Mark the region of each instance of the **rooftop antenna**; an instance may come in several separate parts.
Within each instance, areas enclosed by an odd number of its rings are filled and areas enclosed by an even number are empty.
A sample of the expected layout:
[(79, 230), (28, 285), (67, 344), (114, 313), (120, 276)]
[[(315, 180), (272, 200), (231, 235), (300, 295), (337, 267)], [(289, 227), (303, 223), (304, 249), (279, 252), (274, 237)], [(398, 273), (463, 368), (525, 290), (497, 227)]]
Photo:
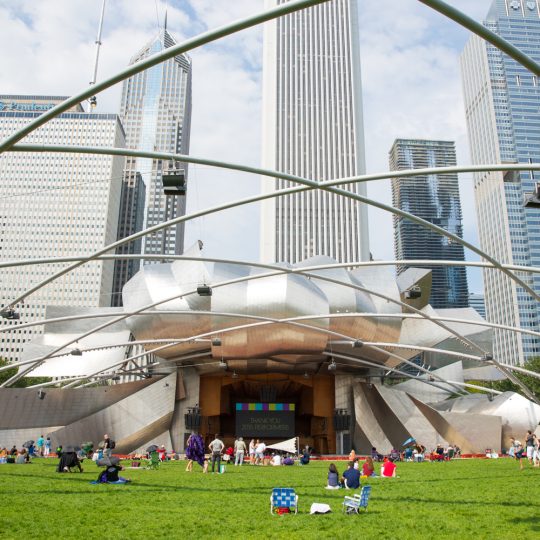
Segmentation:
[[(105, 9), (106, 4), (106, 0), (103, 0), (102, 4), (100, 20), (99, 23), (97, 36), (95, 41), (96, 47), (96, 53), (94, 67), (93, 77), (90, 83), (91, 86), (95, 84), (97, 79), (97, 75), (99, 59), (100, 48), (102, 44), (101, 40)], [(89, 101), (90, 107), (93, 110), (97, 105), (97, 100), (96, 96), (89, 97)]]

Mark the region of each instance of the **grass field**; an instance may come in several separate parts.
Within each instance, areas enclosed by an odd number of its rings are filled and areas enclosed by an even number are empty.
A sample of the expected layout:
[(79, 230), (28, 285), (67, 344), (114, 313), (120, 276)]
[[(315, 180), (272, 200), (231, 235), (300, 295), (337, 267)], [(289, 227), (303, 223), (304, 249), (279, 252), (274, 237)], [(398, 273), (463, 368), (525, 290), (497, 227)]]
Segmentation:
[[(185, 473), (185, 462), (163, 463), (159, 470), (126, 470), (123, 474), (134, 481), (128, 485), (90, 485), (99, 470), (93, 463), (85, 462), (85, 473), (59, 474), (55, 472), (56, 459), (41, 459), (29, 465), (0, 465), (0, 538), (114, 539), (165, 538), (179, 539), (206, 538), (308, 539), (312, 538), (415, 539), (431, 538), (518, 539), (536, 538), (540, 532), (540, 470), (529, 467), (520, 472), (516, 462), (509, 459), (491, 460), (458, 460), (447, 463), (398, 463), (398, 479), (368, 479), (373, 488), (368, 512), (358, 516), (341, 514), (341, 505), (345, 490), (329, 491), (324, 489), (328, 462), (313, 462), (305, 467), (228, 467), (224, 475), (203, 474), (196, 464), (193, 473)], [(272, 487), (295, 487), (299, 496), (299, 515), (271, 516), (269, 510), (269, 498)], [(328, 503), (334, 513), (326, 515), (308, 515), (312, 502)], [(345, 464), (340, 462), (337, 469), (341, 472)]]

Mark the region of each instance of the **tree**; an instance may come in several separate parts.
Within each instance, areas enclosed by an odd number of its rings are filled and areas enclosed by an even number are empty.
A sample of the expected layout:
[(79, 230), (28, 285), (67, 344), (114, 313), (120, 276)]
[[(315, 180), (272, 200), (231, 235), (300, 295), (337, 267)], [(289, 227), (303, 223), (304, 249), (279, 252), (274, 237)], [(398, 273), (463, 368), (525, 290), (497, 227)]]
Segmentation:
[[(514, 375), (524, 384), (528, 387), (535, 396), (540, 397), (540, 379), (514, 371)], [(492, 388), (501, 391), (513, 391), (524, 395), (522, 389), (507, 379), (500, 381), (496, 381), (492, 383)], [(532, 357), (524, 363), (523, 368), (536, 373), (540, 373), (540, 356)]]
[[(53, 381), (51, 377), (23, 377), (14, 383), (12, 387), (22, 388), (38, 384), (40, 384)], [(18, 373), (18, 367), (14, 366), (14, 367), (8, 369), (0, 372), (0, 385)], [(9, 361), (5, 359), (0, 358), (0, 367), (9, 366)]]

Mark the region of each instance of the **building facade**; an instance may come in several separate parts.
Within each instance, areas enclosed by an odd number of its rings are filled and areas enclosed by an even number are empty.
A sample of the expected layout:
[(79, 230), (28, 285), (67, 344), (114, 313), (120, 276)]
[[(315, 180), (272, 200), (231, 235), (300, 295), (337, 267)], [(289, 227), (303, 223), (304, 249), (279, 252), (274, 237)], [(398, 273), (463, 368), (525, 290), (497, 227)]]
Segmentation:
[(469, 306), (476, 310), (483, 318), (486, 318), (485, 301), (483, 294), (479, 294), (471, 293), (469, 296)]
[[(540, 161), (540, 88), (537, 77), (492, 46), (473, 35), (466, 46), (461, 59), (465, 104), (472, 161), (476, 164), (510, 162), (528, 163)], [(490, 172), (474, 174), (474, 182), (480, 244), (482, 249), (502, 263), (536, 267), (540, 265), (540, 215), (537, 209), (523, 207), (524, 194), (532, 191), (537, 178), (533, 172), (504, 173)], [(494, 270), (484, 270), (486, 314), (487, 321), (539, 331), (539, 303), (502, 273)], [(492, 5), (484, 24), (537, 61), (540, 61), (540, 3), (536, 0), (497, 0)], [(540, 340), (534, 336), (496, 329), (494, 336), (494, 352), (501, 361), (517, 364), (540, 352)], [(540, 275), (520, 275), (531, 288), (540, 294)]]
[[(462, 238), (463, 234), (461, 205), (457, 174), (421, 175), (404, 179), (392, 178), (392, 190), (393, 206), (413, 214)], [(400, 216), (393, 215), (395, 259), (402, 260), (424, 259), (464, 261), (464, 249), (462, 245), (454, 242), (439, 234)], [(456, 165), (455, 143), (447, 141), (396, 139), (389, 153), (390, 170), (400, 170), (452, 166)], [(435, 263), (430, 267), (432, 272), (432, 287), (429, 303), (436, 308), (455, 308), (468, 306), (468, 292), (466, 271), (465, 267), (440, 266)], [(398, 276), (410, 266), (404, 264), (397, 267)]]
[[(266, 23), (264, 30), (263, 89), (263, 142), (262, 159), (263, 167), (319, 181), (357, 176), (365, 173), (365, 167), (357, 0), (335, 0)], [(261, 222), (261, 260), (296, 262), (315, 255), (326, 255), (343, 262), (369, 259), (369, 242), (366, 206), (355, 201), (325, 191), (314, 190), (271, 199), (262, 203)], [(294, 185), (288, 181), (262, 178), (262, 191), (268, 193)], [(354, 193), (365, 195), (365, 184), (341, 186)], [(267, 9), (288, 0), (265, 0)]]
[[(0, 261), (13, 260), (88, 255), (116, 241), (124, 158), (100, 155), (7, 152), (0, 155), (0, 210), (2, 229), (0, 241)], [(20, 313), (20, 321), (2, 320), (2, 327), (44, 319), (46, 305), (73, 305), (94, 307), (110, 305), (113, 282), (114, 263), (110, 261), (92, 261), (67, 274), (33, 294), (15, 309)], [(126, 140), (118, 115), (85, 113), (82, 107), (78, 106), (50, 121), (26, 137), (25, 143), (42, 144), (123, 147)], [(0, 95), (0, 140), (26, 125), (32, 119), (67, 98), (55, 96), (22, 96)], [(58, 271), (64, 264), (33, 265), (3, 268), (0, 277), (0, 303), (4, 306), (32, 286)], [(18, 360), (25, 342), (41, 331), (41, 326), (3, 332), (0, 336), (0, 356), (9, 360)]]
[[(187, 154), (189, 149), (191, 114), (191, 59), (186, 55), (178, 55), (124, 81), (120, 109), (120, 114), (126, 133), (126, 146), (132, 149)], [(187, 165), (145, 158), (126, 158), (121, 220), (119, 224), (119, 239), (141, 230), (185, 214), (185, 196), (164, 196), (161, 175), (172, 168), (183, 168), (187, 174)], [(169, 254), (174, 255), (183, 253), (184, 235), (184, 223), (144, 237), (134, 245), (128, 244), (118, 249), (117, 253)], [(121, 305), (121, 291), (123, 286), (139, 268), (139, 261), (117, 261), (115, 271), (115, 284), (114, 305)], [(131, 59), (131, 65), (176, 44), (166, 28)], [(141, 195), (137, 183), (140, 177), (144, 185), (144, 209), (141, 213)]]

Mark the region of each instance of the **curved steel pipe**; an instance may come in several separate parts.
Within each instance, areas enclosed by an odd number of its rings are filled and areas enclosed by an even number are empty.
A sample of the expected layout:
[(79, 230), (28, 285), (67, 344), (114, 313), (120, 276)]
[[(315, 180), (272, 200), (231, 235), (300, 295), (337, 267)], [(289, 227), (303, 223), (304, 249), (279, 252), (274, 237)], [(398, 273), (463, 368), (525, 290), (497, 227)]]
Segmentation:
[[(260, 263), (211, 257), (192, 257), (184, 255), (156, 254), (104, 254), (95, 258), (95, 260), (146, 260), (165, 261), (188, 260), (200, 260), (208, 262), (230, 263), (239, 265), (243, 264), (258, 267)], [(78, 262), (85, 260), (86, 255), (74, 256), (29, 259), (16, 259), (0, 261), (0, 268), (6, 268), (24, 266)], [(459, 261), (432, 259), (407, 259), (405, 264), (413, 266), (431, 266), (435, 264), (439, 266), (448, 266), (496, 269), (493, 264), (479, 261)], [(347, 268), (354, 268), (378, 266), (394, 266), (404, 264), (404, 260), (375, 260), (373, 261), (356, 261), (344, 263), (337, 263), (326, 265), (319, 265), (310, 269)], [(526, 273), (540, 273), (540, 267), (533, 267), (516, 265), (500, 264), (504, 269)]]
[[(308, 187), (289, 188), (242, 199), (173, 219), (151, 227), (112, 243), (81, 260), (57, 272), (29, 289), (11, 301), (8, 305), (13, 306), (57, 278), (113, 249), (149, 234), (198, 217), (249, 203), (300, 192), (310, 189), (321, 189), (353, 199), (403, 217), (446, 237), (453, 241), (466, 247), (492, 264), (539, 301), (540, 297), (532, 288), (512, 272), (504, 268), (501, 263), (472, 244), (440, 227), (410, 213), (333, 186), (364, 181), (368, 176), (376, 179), (415, 176), (422, 174), (434, 174), (450, 169), (454, 172), (461, 170), (470, 170), (470, 167), (452, 167), (417, 169), (396, 172), (400, 174), (387, 173), (372, 175), (365, 175), (343, 179), (318, 182), (292, 175), (264, 169), (200, 158), (192, 158), (187, 155), (156, 152), (145, 152), (127, 149), (57, 146), (47, 148), (55, 148), (58, 152), (70, 151), (74, 153), (94, 153), (99, 149), (98, 153), (160, 159), (170, 159), (180, 161), (192, 162), (254, 173), (276, 179), (282, 179), (301, 184)], [(503, 166), (482, 165), (483, 168), (495, 167), (499, 170)], [(532, 164), (525, 164), (530, 169)], [(36, 149), (41, 145), (35, 145)]]

